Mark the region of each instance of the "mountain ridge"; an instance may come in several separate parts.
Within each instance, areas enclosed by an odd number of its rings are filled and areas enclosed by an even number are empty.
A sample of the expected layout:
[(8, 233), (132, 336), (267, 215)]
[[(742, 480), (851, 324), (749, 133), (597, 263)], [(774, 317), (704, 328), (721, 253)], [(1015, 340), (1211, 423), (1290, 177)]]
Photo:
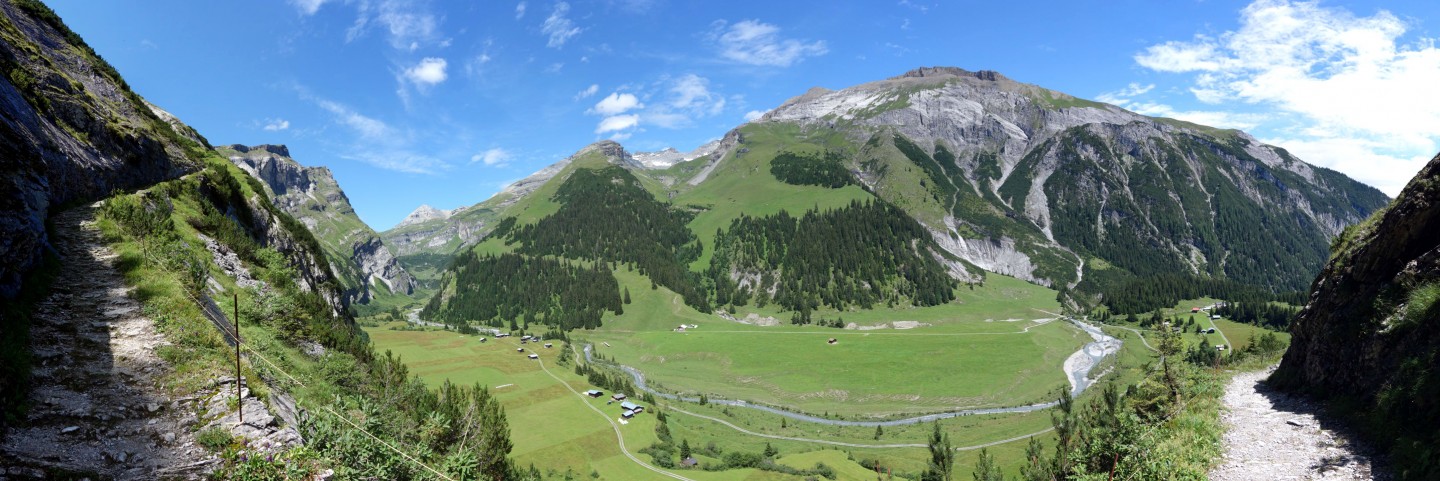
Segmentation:
[(249, 147), (236, 143), (216, 150), (248, 174), (261, 181), (271, 200), (277, 207), (301, 221), (322, 243), (325, 253), (341, 282), (348, 304), (367, 304), (377, 296), (389, 293), (404, 295), (413, 294), (417, 282), (398, 262), (380, 237), (356, 215), (347, 197), (327, 167), (307, 167), (290, 157), (287, 146), (267, 144)]

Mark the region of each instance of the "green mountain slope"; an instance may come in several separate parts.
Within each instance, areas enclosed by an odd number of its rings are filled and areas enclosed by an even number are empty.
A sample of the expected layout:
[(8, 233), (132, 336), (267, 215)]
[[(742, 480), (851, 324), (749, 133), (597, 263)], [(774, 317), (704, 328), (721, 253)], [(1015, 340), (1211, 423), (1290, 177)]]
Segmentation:
[[(1108, 304), (1114, 311), (1137, 312), (1171, 305), (1181, 297), (1266, 292), (1276, 295), (1302, 290), (1324, 262), (1327, 243), (1346, 226), (1366, 217), (1387, 200), (1380, 192), (1340, 174), (1305, 163), (1241, 132), (1146, 116), (1018, 82), (995, 73), (924, 67), (897, 77), (840, 90), (814, 89), (724, 136), (711, 150), (692, 159), (648, 169), (612, 141), (595, 145), (528, 178), (485, 202), (447, 215), (431, 216), (385, 233), (386, 239), (408, 237), (399, 249), (438, 257), (473, 244), (476, 251), (617, 260), (595, 252), (618, 249), (631, 238), (596, 239), (581, 231), (550, 231), (544, 242), (593, 244), (584, 250), (539, 250), (482, 236), (503, 220), (513, 216), (520, 225), (544, 223), (547, 216), (564, 211), (556, 191), (577, 169), (618, 165), (631, 177), (627, 182), (689, 217), (686, 224), (698, 244), (697, 257), (680, 257), (690, 273), (708, 273), (697, 287), (705, 293), (686, 296), (697, 308), (750, 301), (766, 271), (773, 282), (801, 268), (772, 262), (736, 266), (726, 239), (779, 239), (774, 233), (726, 235), (731, 229), (756, 229), (756, 220), (785, 213), (796, 220), (813, 211), (816, 216), (862, 202), (882, 202), (916, 223), (924, 241), (911, 250), (926, 263), (938, 264), (952, 281), (982, 282), (985, 271), (1011, 275), (1060, 290), (1073, 306)], [(854, 305), (895, 297), (786, 301), (788, 309), (812, 305)], [(580, 225), (585, 214), (567, 213), (565, 225)], [(913, 287), (883, 282), (885, 289), (914, 292)], [(769, 283), (766, 302), (777, 300)], [(727, 255), (717, 258), (717, 248), (726, 247)]]
[(303, 166), (291, 158), (285, 146), (265, 145), (251, 147), (231, 145), (217, 148), (218, 152), (247, 173), (261, 181), (264, 189), (277, 207), (301, 221), (319, 239), (325, 253), (341, 284), (342, 290), (350, 304), (366, 304), (378, 296), (413, 294), (416, 282), (397, 261), (377, 234), (357, 217), (346, 196), (327, 168)]

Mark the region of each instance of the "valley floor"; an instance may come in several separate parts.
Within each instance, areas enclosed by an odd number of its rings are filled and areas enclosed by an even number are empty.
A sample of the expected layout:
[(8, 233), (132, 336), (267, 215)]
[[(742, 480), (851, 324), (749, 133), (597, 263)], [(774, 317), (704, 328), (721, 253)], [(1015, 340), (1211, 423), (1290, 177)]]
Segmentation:
[(156, 354), (167, 343), (151, 319), (141, 313), (141, 304), (128, 296), (129, 290), (114, 266), (117, 255), (102, 243), (93, 222), (94, 209), (82, 206), (55, 216), (53, 242), (63, 262), (52, 291), (37, 309), (30, 342), (35, 358), (30, 406), (22, 426), (11, 430), (0, 449), (0, 478), (46, 478), (63, 472), (75, 477), (96, 476), (107, 479), (198, 479), (217, 459), (195, 444), (190, 426), (197, 420), (169, 398), (158, 384), (170, 366)]
[(1317, 409), (1317, 405), (1305, 399), (1269, 389), (1263, 382), (1273, 372), (1273, 368), (1260, 371), (1237, 374), (1227, 386), (1223, 398), (1225, 411), (1222, 415), (1227, 431), (1224, 437), (1224, 461), (1210, 473), (1210, 479), (1216, 481), (1305, 480), (1371, 480), (1388, 479), (1381, 473), (1373, 472), (1369, 450), (1333, 429), (1332, 421)]

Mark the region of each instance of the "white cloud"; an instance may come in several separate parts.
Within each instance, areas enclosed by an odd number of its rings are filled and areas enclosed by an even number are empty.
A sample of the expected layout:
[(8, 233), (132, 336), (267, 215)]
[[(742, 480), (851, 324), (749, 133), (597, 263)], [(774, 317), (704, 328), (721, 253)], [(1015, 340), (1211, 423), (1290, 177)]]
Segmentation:
[(744, 120), (747, 122), (751, 122), (759, 119), (767, 112), (755, 110), (751, 110), (744, 114)]
[(393, 48), (413, 51), (426, 44), (440, 44), (446, 40), (441, 38), (438, 18), (428, 11), (426, 4), (399, 0), (381, 0), (376, 3), (362, 0), (357, 3), (357, 17), (354, 23), (347, 31), (347, 41), (352, 41), (366, 34), (373, 25), (377, 25), (384, 30)]
[(668, 103), (671, 107), (678, 109), (696, 109), (713, 115), (723, 109), (725, 102), (724, 98), (712, 93), (708, 88), (709, 79), (692, 74), (687, 74), (679, 78), (669, 90), (674, 95)]
[(575, 100), (579, 100), (591, 97), (597, 93), (599, 88), (598, 84), (593, 84), (586, 88), (582, 90), (575, 95)]
[(504, 166), (512, 158), (512, 154), (505, 150), (500, 148), (492, 148), (471, 157), (471, 162), (481, 162), (485, 165), (490, 166)]
[(589, 112), (605, 116), (619, 114), (631, 110), (645, 107), (634, 94), (614, 92), (597, 103)]
[(711, 36), (718, 46), (722, 57), (735, 62), (754, 65), (787, 67), (801, 60), (805, 57), (822, 55), (828, 52), (824, 41), (809, 42), (779, 37), (780, 28), (772, 24), (763, 23), (756, 20), (744, 20), (727, 26), (723, 20), (715, 23)]
[(450, 168), (446, 162), (432, 155), (417, 151), (414, 132), (395, 128), (380, 120), (360, 113), (346, 104), (316, 96), (301, 84), (290, 84), (302, 100), (312, 103), (332, 116), (335, 123), (343, 127), (350, 135), (346, 136), (342, 131), (326, 137), (334, 140), (333, 146), (338, 148), (340, 158), (362, 162), (383, 169), (408, 173), (432, 174)]
[(645, 112), (642, 118), (646, 123), (669, 129), (684, 128), (693, 124), (694, 119), (716, 115), (725, 109), (726, 100), (723, 96), (709, 90), (709, 79), (693, 74), (687, 74), (673, 80), (664, 80), (666, 98), (664, 102)]
[(639, 115), (630, 114), (632, 115), (617, 115), (605, 117), (597, 126), (595, 133), (600, 134), (608, 132), (614, 132), (626, 130), (637, 126), (640, 119)]
[(560, 48), (571, 38), (581, 33), (582, 29), (574, 25), (572, 21), (567, 17), (570, 7), (568, 3), (558, 2), (551, 14), (542, 25), (542, 33), (548, 36), (547, 47)]
[(288, 129), (290, 126), (290, 121), (283, 119), (268, 119), (262, 128), (266, 131), (279, 131)]
[(406, 79), (418, 85), (425, 86), (432, 86), (444, 82), (447, 78), (447, 62), (444, 58), (426, 57), (413, 67), (405, 70), (404, 75)]
[(1126, 88), (1116, 91), (1103, 93), (1097, 96), (1096, 100), (1107, 103), (1119, 106), (1124, 106), (1131, 102), (1133, 97), (1144, 95), (1154, 89), (1154, 84), (1141, 85), (1135, 82), (1131, 82)]
[(301, 14), (306, 16), (315, 14), (318, 10), (327, 0), (290, 0), (289, 3), (291, 3)]
[(521, 0), (515, 7), (515, 17), (517, 20), (521, 19), (525, 15), (527, 8), (527, 3)]
[(321, 99), (316, 99), (317, 105), (335, 115), (340, 122), (362, 136), (375, 138), (380, 137), (388, 137), (393, 135), (390, 127), (382, 121), (361, 114), (340, 103)]
[(1364, 18), (1341, 8), (1326, 8), (1315, 2), (1294, 2), (1286, 0), (1258, 0), (1241, 10), (1238, 29), (1213, 36), (1197, 36), (1188, 41), (1171, 41), (1151, 46), (1134, 57), (1141, 66), (1157, 71), (1192, 75), (1188, 90), (1197, 100), (1217, 106), (1212, 110), (1240, 110), (1257, 106), (1285, 114), (1278, 117), (1289, 123), (1266, 122), (1261, 128), (1277, 130), (1276, 141), (1310, 161), (1383, 186), (1392, 196), (1437, 148), (1440, 137), (1440, 96), (1431, 92), (1440, 82), (1440, 50), (1432, 39), (1402, 40), (1411, 25), (1385, 10)]

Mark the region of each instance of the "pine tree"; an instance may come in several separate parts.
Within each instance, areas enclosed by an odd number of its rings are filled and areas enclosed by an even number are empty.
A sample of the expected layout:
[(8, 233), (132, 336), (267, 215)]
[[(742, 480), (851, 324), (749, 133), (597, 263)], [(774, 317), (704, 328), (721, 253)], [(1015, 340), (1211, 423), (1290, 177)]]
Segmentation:
[(773, 458), (779, 454), (778, 450), (774, 448), (771, 444), (767, 442), (764, 450), (762, 454), (767, 458)]
[(938, 421), (933, 424), (934, 429), (928, 445), (931, 456), (927, 469), (921, 474), (920, 481), (952, 481), (954, 454), (948, 435), (942, 433)]
[(688, 442), (688, 439), (683, 439), (680, 448), (680, 458), (683, 460), (692, 457), (692, 453), (691, 448)]
[(996, 464), (994, 457), (989, 454), (987, 449), (981, 448), (978, 454), (977, 462), (973, 474), (974, 481), (1004, 481), (1005, 477), (1003, 473)]
[(874, 437), (875, 440), (879, 440), (880, 438), (883, 434), (883, 430), (881, 426), (877, 425), (875, 430)]
[(629, 305), (632, 301), (630, 293), (628, 286), (624, 288), (623, 299), (623, 303)]
[(1031, 437), (1027, 446), (1025, 454), (1026, 464), (1022, 465), (1020, 469), (1021, 477), (1023, 481), (1051, 481), (1053, 478), (1050, 468), (1051, 464), (1045, 458), (1043, 451), (1043, 445), (1038, 439)]

